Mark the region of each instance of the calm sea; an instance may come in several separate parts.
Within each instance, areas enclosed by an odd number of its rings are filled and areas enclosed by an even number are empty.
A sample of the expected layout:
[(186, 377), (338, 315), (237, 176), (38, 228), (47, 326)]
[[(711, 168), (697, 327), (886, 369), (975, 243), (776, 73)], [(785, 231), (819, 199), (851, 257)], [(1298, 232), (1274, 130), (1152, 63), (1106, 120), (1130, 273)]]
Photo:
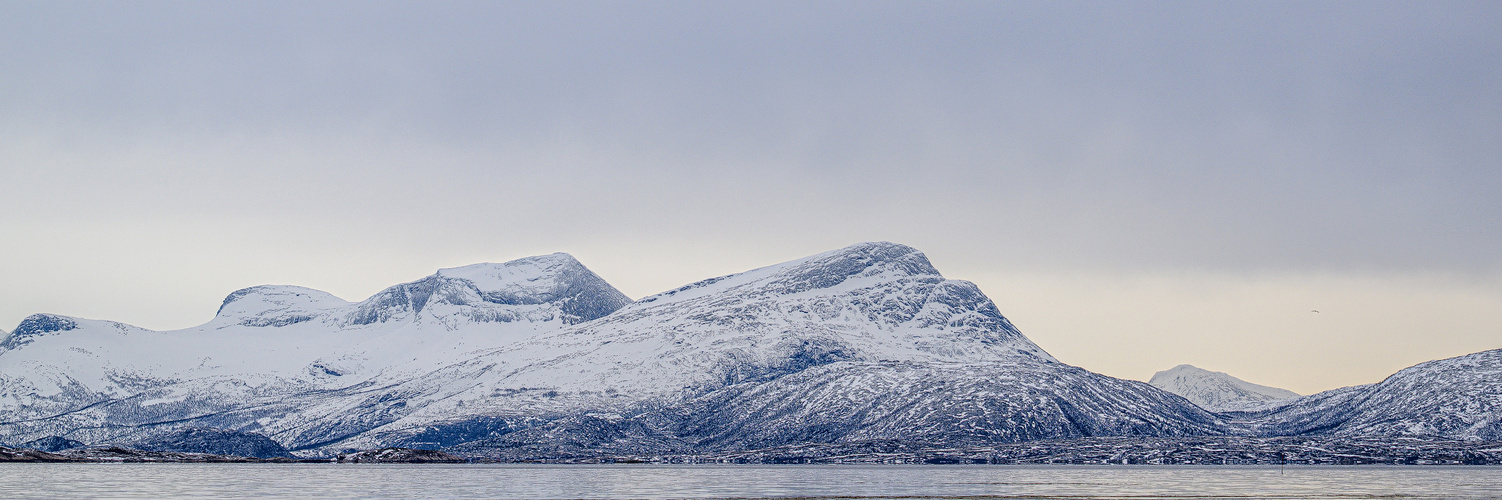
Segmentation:
[(936, 466), (566, 465), (233, 464), (0, 464), (0, 496), (28, 498), (250, 498), (273, 497), (326, 498), (450, 498), (633, 499), (729, 498), (1181, 498), (1281, 498), (1288, 499), (1437, 498), (1502, 499), (1502, 468), (1478, 466), (1312, 466), (1266, 467), (1204, 466)]

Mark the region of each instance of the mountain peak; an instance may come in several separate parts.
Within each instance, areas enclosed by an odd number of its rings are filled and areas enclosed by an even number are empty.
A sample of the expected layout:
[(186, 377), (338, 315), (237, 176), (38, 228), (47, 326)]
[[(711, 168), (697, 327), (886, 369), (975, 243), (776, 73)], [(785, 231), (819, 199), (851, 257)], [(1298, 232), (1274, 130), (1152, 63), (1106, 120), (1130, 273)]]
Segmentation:
[(916, 274), (939, 274), (922, 252), (910, 246), (883, 241), (856, 243), (843, 248), (814, 255), (801, 260), (813, 262), (838, 260), (865, 263), (870, 265), (899, 264), (911, 267), (910, 271)]
[(802, 278), (802, 282), (791, 282), (785, 293), (794, 293), (805, 290), (832, 287), (852, 277), (888, 273), (904, 276), (929, 276), (942, 280), (942, 275), (932, 265), (923, 253), (911, 247), (888, 242), (865, 242), (790, 263), (781, 274), (787, 278)]
[(12, 349), (31, 342), (35, 337), (53, 333), (72, 330), (78, 327), (77, 322), (72, 318), (64, 316), (51, 314), (34, 314), (24, 319), (9, 335), (4, 336), (4, 340), (0, 342), (0, 349)]
[[(973, 283), (945, 279), (920, 251), (903, 245), (878, 242), (863, 243), (737, 274), (708, 279), (641, 299), (615, 314), (570, 335), (631, 352), (664, 352), (672, 361), (652, 361), (676, 370), (694, 363), (708, 363), (714, 376), (682, 385), (705, 387), (778, 375), (815, 365), (846, 361), (857, 362), (941, 361), (946, 362), (1052, 362), (1056, 361), (1022, 334)], [(612, 373), (608, 377), (631, 378), (637, 373)], [(587, 359), (581, 364), (610, 365)], [(627, 343), (652, 345), (624, 348)]]
[[(521, 317), (506, 311), (519, 306), (555, 305), (564, 323), (576, 323), (603, 316), (632, 301), (566, 253), (555, 253), (499, 263), (482, 263), (443, 269), (420, 280), (391, 286), (364, 300), (354, 304), (322, 291), (297, 286), (265, 285), (237, 290), (227, 296), (216, 314), (216, 324), (220, 326), (280, 327), (326, 317), (342, 325), (364, 325), (402, 318), (413, 318), (433, 304), (443, 304), (460, 308), (435, 314), (454, 314), (480, 321), (510, 321)], [(537, 317), (554, 318), (559, 316), (548, 313)]]
[(935, 282), (944, 281), (942, 277), (921, 252), (911, 247), (889, 242), (865, 242), (803, 258), (735, 274), (706, 279), (641, 299), (641, 303), (692, 299), (719, 290), (741, 287), (761, 288), (773, 293), (788, 295), (813, 290), (831, 288), (846, 282), (852, 278), (885, 275), (887, 280), (920, 277)]
[(560, 252), (546, 255), (527, 257), (502, 263), (480, 263), (438, 270), (435, 277), (467, 280), (482, 292), (506, 292), (516, 294), (546, 294), (554, 292), (560, 287), (567, 287), (569, 281), (583, 279), (594, 274), (570, 254)]
[(1149, 380), (1149, 384), (1172, 393), (1177, 394), (1206, 409), (1213, 411), (1227, 411), (1238, 410), (1249, 405), (1298, 397), (1297, 393), (1283, 389), (1259, 385), (1244, 381), (1223, 372), (1216, 372), (1203, 369), (1187, 364), (1182, 364), (1167, 370), (1158, 372)]
[(225, 320), (244, 326), (283, 326), (310, 320), (323, 315), (336, 308), (347, 306), (349, 302), (322, 291), (298, 286), (284, 285), (262, 285), (237, 290), (227, 296), (216, 313), (216, 319)]
[(463, 307), (526, 306), (546, 304), (556, 305), (565, 323), (573, 324), (598, 318), (629, 304), (631, 300), (567, 253), (555, 253), (546, 255), (522, 258), (502, 263), (483, 263), (443, 269), (421, 280), (393, 286), (361, 302), (349, 319), (355, 324), (366, 324), (421, 312), (432, 303)]

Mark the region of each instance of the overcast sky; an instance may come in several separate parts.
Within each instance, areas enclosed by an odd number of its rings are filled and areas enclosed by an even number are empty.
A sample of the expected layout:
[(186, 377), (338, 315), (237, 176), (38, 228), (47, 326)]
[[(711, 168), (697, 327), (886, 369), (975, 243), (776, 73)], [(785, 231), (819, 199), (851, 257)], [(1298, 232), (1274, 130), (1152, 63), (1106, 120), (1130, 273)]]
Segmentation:
[(51, 312), (173, 330), (206, 322), (229, 291), (264, 283), (304, 285), (354, 300), (445, 267), (566, 250), (634, 299), (702, 278), (737, 272), (867, 240), (895, 241), (922, 249), (947, 277), (975, 281), (1024, 332), (1061, 360), (1114, 376), (1144, 379), (1184, 362), (1305, 393), (1376, 380), (1413, 363), (1502, 346), (1502, 3), (1384, 2), (746, 2), (209, 2), (2, 2), (0, 6), (0, 327), (8, 331), (30, 313)]

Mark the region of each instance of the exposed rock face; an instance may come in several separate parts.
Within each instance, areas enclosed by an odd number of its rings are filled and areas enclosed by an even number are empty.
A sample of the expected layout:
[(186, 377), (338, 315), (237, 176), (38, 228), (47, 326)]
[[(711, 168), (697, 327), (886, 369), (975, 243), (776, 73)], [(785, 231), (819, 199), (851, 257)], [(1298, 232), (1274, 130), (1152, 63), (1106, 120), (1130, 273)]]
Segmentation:
[(368, 450), (352, 453), (338, 455), (337, 461), (341, 463), (466, 463), (466, 459), (440, 451), (389, 447), (375, 450)]
[(143, 450), (116, 446), (103, 446), (101, 447), (77, 447), (55, 452), (46, 452), (33, 449), (0, 447), (0, 462), (80, 462), (129, 463), (152, 462), (175, 463), (242, 463), (265, 462), (279, 463), (302, 462), (318, 462), (327, 463), (328, 459), (316, 460), (275, 457), (267, 459), (242, 456), (187, 452)]
[(69, 331), (77, 328), (77, 323), (72, 319), (67, 317), (49, 314), (35, 314), (26, 318), (17, 326), (15, 330), (4, 336), (4, 340), (0, 342), (0, 350), (16, 349), (34, 341), (37, 337)]
[(288, 457), (292, 456), (285, 448), (276, 442), (260, 434), (207, 428), (187, 428), (164, 434), (136, 444), (136, 448), (147, 451), (157, 451), (222, 455), (261, 458)]
[(0, 446), (0, 462), (65, 462), (80, 461), (77, 459), (66, 456), (33, 449), (21, 448), (12, 448)]
[(115, 446), (75, 448), (52, 454), (47, 454), (30, 450), (20, 450), (31, 455), (43, 454), (33, 461), (105, 462), (124, 462), (128, 463), (149, 462), (190, 463), (243, 463), (264, 461), (257, 458), (198, 453), (151, 451)]

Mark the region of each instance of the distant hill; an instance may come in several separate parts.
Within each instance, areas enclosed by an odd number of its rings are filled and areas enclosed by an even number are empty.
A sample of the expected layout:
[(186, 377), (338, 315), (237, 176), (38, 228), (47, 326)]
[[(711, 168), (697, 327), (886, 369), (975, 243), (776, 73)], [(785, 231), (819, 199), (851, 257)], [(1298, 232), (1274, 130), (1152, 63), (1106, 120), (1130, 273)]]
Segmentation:
[(1249, 383), (1225, 373), (1209, 371), (1185, 364), (1167, 370), (1158, 372), (1148, 381), (1150, 385), (1181, 396), (1208, 410), (1219, 412), (1255, 408), (1268, 402), (1296, 398), (1298, 394), (1288, 390)]

